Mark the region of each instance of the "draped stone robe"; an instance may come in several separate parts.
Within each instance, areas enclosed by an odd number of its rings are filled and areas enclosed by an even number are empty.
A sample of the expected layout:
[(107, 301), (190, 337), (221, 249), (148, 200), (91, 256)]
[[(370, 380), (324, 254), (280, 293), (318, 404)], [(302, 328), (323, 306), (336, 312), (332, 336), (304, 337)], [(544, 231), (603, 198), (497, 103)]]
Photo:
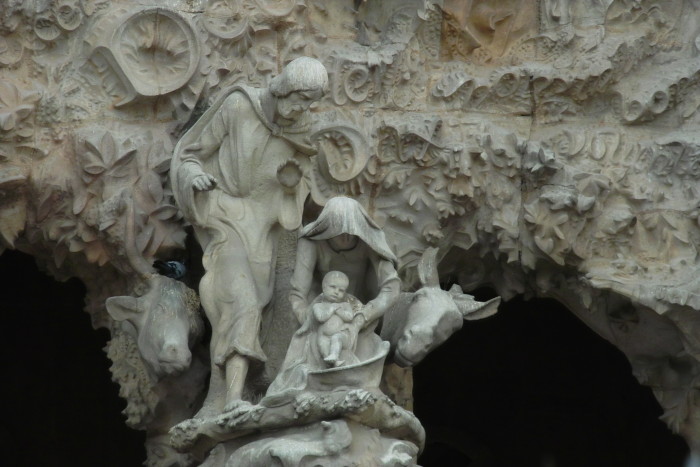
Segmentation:
[[(297, 187), (284, 188), (277, 179), (278, 168), (289, 161), (296, 161), (306, 175), (309, 164), (308, 157), (314, 150), (305, 142), (306, 128), (285, 129), (272, 122), (271, 109), (275, 108), (264, 103), (270, 96), (266, 91), (245, 87), (236, 87), (214, 104), (185, 135), (177, 145), (171, 166), (171, 177), (173, 192), (186, 220), (192, 223), (197, 238), (203, 249), (203, 263), (206, 273), (199, 285), (202, 303), (213, 328), (211, 348), (214, 362), (222, 366), (233, 352), (262, 361), (266, 359), (258, 340), (262, 309), (270, 302), (273, 288), (277, 238), (281, 228), (293, 230), (300, 226), (303, 204), (309, 192), (309, 184), (305, 174)], [(192, 180), (204, 173), (214, 176), (219, 181), (212, 191), (197, 191), (192, 189)]]

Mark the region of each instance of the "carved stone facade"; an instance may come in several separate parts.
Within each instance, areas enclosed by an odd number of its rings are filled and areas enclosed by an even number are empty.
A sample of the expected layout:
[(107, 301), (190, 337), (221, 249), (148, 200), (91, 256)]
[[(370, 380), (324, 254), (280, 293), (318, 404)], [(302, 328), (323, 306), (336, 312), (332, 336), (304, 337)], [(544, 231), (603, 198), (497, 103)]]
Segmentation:
[[(554, 298), (626, 355), (639, 382), (652, 388), (664, 412), (663, 420), (700, 455), (700, 289), (698, 249), (700, 237), (700, 65), (700, 4), (695, 0), (506, 0), (495, 2), (480, 0), (168, 0), (145, 2), (134, 0), (0, 0), (0, 243), (30, 254), (57, 279), (79, 278), (88, 289), (86, 308), (96, 328), (107, 328), (113, 336), (107, 351), (127, 405), (127, 424), (149, 432), (149, 465), (268, 465), (272, 458), (288, 466), (357, 458), (369, 465), (412, 465), (422, 444), (423, 429), (410, 410), (410, 372), (389, 379), (392, 362), (412, 366), (462, 324), (474, 301), (462, 292), (489, 285), (505, 300), (521, 295)], [(305, 155), (279, 169), (280, 193), (292, 193), (301, 212), (283, 211), (274, 245), (272, 297), (260, 319), (260, 343), (268, 362), (250, 368), (241, 396), (256, 408), (216, 414), (198, 425), (190, 420), (201, 407), (211, 358), (197, 291), (203, 274), (189, 225), (196, 223), (175, 200), (171, 163), (177, 144), (211, 106), (242, 89), (266, 89), (291, 61), (302, 56), (317, 59), (329, 72), (325, 94), (311, 105)], [(370, 388), (348, 386), (331, 400), (314, 391), (265, 405), (264, 393), (284, 365), (287, 349), (301, 323), (288, 297), (297, 254), (296, 227), (315, 221), (328, 201), (341, 195), (356, 200), (384, 237), (400, 287), (384, 320), (400, 319), (396, 336), (388, 323), (380, 334), (391, 343), (383, 383)], [(400, 331), (410, 329), (422, 300), (443, 304), (436, 324), (419, 322), (427, 346), (416, 350)], [(185, 262), (187, 273), (158, 275), (153, 265), (156, 260)], [(238, 441), (236, 430), (268, 429)], [(460, 284), (448, 292), (439, 288), (439, 278)], [(357, 443), (374, 446), (368, 454), (356, 451)], [(367, 355), (381, 353), (381, 338), (377, 343)]]

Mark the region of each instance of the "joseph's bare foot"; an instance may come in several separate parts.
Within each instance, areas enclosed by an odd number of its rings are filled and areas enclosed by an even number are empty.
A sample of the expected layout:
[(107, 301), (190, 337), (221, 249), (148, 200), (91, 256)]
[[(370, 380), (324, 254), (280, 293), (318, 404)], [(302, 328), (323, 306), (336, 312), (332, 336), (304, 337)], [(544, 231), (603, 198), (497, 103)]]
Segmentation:
[(344, 360), (336, 360), (334, 363), (334, 367), (339, 367), (343, 365), (345, 363)]
[(199, 430), (200, 428), (199, 420), (189, 419), (178, 424), (170, 429), (170, 442), (173, 447), (178, 450), (185, 450), (189, 449), (194, 445), (200, 434)]
[(217, 408), (216, 404), (206, 404), (191, 418), (196, 419), (206, 419), (215, 417), (221, 414), (222, 411), (220, 403)]
[(240, 399), (239, 399), (228, 402), (224, 408), (224, 414), (232, 411), (242, 411), (253, 406), (253, 404), (247, 401)]

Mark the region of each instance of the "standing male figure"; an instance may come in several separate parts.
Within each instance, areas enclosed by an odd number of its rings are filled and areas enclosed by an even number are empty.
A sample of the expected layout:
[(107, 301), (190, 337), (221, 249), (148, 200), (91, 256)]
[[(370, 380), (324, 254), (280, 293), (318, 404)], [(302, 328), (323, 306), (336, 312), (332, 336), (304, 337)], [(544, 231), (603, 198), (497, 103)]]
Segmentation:
[(272, 298), (277, 240), (282, 228), (292, 230), (300, 226), (304, 202), (310, 190), (304, 175), (309, 165), (308, 157), (315, 152), (307, 140), (310, 123), (308, 107), (321, 98), (328, 81), (326, 68), (316, 59), (301, 57), (289, 63), (280, 75), (272, 79), (268, 89), (259, 89), (242, 86), (234, 87), (207, 110), (176, 146), (170, 173), (174, 195), (186, 219), (193, 225), (196, 237), (203, 249), (203, 264), (206, 272), (199, 285), (201, 302), (212, 327), (211, 351), (212, 369), (209, 392), (199, 416), (213, 415), (235, 407), (240, 403), (250, 360), (266, 361), (259, 339), (262, 310)]

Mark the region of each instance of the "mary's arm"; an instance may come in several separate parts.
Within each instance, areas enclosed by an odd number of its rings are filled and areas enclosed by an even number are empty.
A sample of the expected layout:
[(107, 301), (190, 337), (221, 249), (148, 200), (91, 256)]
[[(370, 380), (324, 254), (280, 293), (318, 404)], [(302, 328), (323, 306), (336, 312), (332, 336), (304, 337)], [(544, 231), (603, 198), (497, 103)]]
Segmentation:
[(299, 322), (303, 323), (305, 319), (305, 314), (308, 307), (308, 295), (311, 289), (314, 271), (316, 265), (317, 255), (316, 246), (313, 241), (308, 240), (304, 238), (299, 238), (297, 245), (296, 261), (293, 274), (291, 280), (291, 290), (289, 294), (289, 298), (292, 309)]
[(373, 265), (375, 269), (378, 282), (378, 287), (379, 291), (376, 297), (364, 306), (363, 313), (369, 323), (381, 317), (385, 312), (394, 302), (398, 298), (400, 291), (400, 280), (392, 262), (381, 258), (377, 257), (372, 259)]

